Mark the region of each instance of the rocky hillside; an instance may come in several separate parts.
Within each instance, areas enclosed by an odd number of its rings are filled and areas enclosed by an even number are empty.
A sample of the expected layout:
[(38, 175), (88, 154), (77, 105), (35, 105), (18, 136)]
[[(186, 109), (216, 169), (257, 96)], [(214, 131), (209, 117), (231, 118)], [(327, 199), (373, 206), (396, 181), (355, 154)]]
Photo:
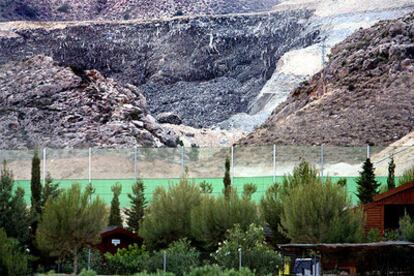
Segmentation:
[(270, 144), (274, 143), (291, 144), (317, 144), (360, 145), (368, 143), (376, 145), (393, 143), (413, 130), (414, 122), (414, 13), (399, 20), (381, 22), (371, 28), (359, 31), (333, 48), (331, 58), (325, 69), (292, 93), (285, 102), (276, 109), (266, 123), (240, 142), (242, 144)]
[(147, 98), (150, 110), (155, 115), (164, 112), (174, 112), (182, 118), (184, 124), (196, 127), (209, 127), (228, 118), (235, 113), (248, 111), (249, 106), (273, 72), (279, 57), (292, 48), (305, 47), (318, 39), (318, 30), (306, 30), (312, 11), (298, 10), (272, 13), (243, 15), (196, 17), (143, 22), (103, 23), (32, 24), (24, 23), (0, 23), (0, 64), (16, 61), (38, 54), (42, 54), (53, 57), (60, 64), (83, 70), (98, 69), (105, 77), (110, 77), (124, 84), (130, 83), (139, 87)]
[(137, 19), (156, 19), (163, 17), (217, 14), (240, 13), (262, 11), (269, 10), (278, 0), (174, 0), (2, 0), (0, 4), (0, 21), (23, 20), (46, 21), (79, 20), (94, 20), (99, 19), (114, 20)]
[(51, 58), (43, 56), (37, 56), (22, 62), (12, 62), (0, 66), (0, 137), (0, 148), (11, 149), (32, 148), (37, 145), (54, 148), (100, 146), (122, 147), (145, 146), (175, 146), (177, 137), (171, 130), (159, 124), (148, 112), (145, 98), (137, 88), (131, 85), (121, 85), (111, 79), (106, 79), (96, 70), (84, 71), (72, 70), (71, 68), (58, 66)]

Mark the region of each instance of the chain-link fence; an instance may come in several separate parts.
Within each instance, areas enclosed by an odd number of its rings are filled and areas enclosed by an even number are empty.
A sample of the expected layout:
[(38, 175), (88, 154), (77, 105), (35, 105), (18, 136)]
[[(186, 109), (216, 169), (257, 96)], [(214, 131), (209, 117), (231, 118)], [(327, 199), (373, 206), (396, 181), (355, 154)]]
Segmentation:
[[(308, 161), (319, 171), (321, 176), (337, 179), (345, 177), (348, 181), (348, 189), (352, 196), (355, 191), (355, 179), (358, 175), (364, 161), (369, 157), (373, 161), (378, 179), (381, 183), (385, 183), (388, 172), (388, 163), (393, 156), (396, 166), (396, 176), (400, 176), (407, 169), (414, 165), (414, 146), (400, 147), (372, 147), (368, 146), (354, 147), (322, 146), (287, 146), (271, 145), (267, 146), (201, 148), (197, 147), (157, 148), (103, 149), (94, 148), (84, 149), (54, 149), (46, 148), (38, 150), (41, 160), (41, 171), (43, 182), (48, 172), (64, 188), (68, 187), (75, 182), (85, 185), (90, 182), (95, 186), (97, 194), (109, 202), (112, 196), (110, 187), (117, 182), (122, 184), (121, 204), (125, 207), (128, 203), (127, 194), (138, 177), (144, 180), (146, 197), (150, 199), (154, 190), (160, 186), (166, 187), (177, 182), (187, 169), (189, 177), (196, 183), (207, 182), (213, 186), (213, 194), (221, 194), (223, 187), (224, 165), (226, 158), (230, 159), (231, 166), (230, 171), (233, 186), (241, 193), (244, 184), (250, 183), (257, 185), (257, 191), (252, 198), (257, 200), (261, 198), (270, 184), (277, 182), (281, 182), (284, 175), (291, 173), (294, 167), (302, 160)], [(26, 197), (30, 199), (31, 160), (35, 150), (0, 150), (0, 161), (7, 160), (8, 166), (14, 173), (14, 177), (18, 184), (26, 190)]]

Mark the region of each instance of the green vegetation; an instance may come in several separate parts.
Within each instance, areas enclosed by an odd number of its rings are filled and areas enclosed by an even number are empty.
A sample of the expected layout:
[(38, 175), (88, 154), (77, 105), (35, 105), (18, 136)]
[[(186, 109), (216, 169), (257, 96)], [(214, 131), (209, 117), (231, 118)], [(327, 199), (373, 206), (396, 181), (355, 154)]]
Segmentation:
[(394, 160), (394, 158), (392, 157), (388, 165), (388, 170), (387, 187), (388, 191), (395, 188), (396, 187), (395, 178), (395, 170), (396, 166)]
[[(148, 207), (143, 180), (137, 179), (129, 186), (118, 183), (111, 187), (112, 195), (110, 215), (106, 214), (109, 207), (95, 194), (95, 187), (90, 182), (83, 191), (77, 183), (62, 191), (48, 173), (44, 186), (40, 185), (40, 162), (37, 152), (33, 159), (33, 170), (30, 188), (36, 191), (31, 197), (33, 204), (32, 213), (39, 217), (35, 241), (38, 248), (53, 257), (52, 261), (60, 264), (59, 272), (68, 273), (81, 270), (83, 275), (109, 274), (148, 275), (160, 275), (165, 263), (167, 272), (173, 275), (260, 275), (275, 274), (281, 262), (280, 256), (266, 241), (271, 240), (273, 245), (277, 243), (332, 243), (372, 241), (400, 239), (413, 240), (414, 224), (412, 219), (407, 216), (401, 219), (399, 232), (386, 232), (383, 238), (376, 229), (364, 235), (362, 210), (354, 207), (346, 190), (349, 186), (346, 179), (321, 178), (317, 170), (304, 160), (294, 168), (293, 173), (277, 180), (280, 184), (270, 185), (258, 206), (257, 201), (258, 185), (249, 179), (235, 185), (230, 176), (230, 159), (226, 158), (224, 179), (218, 179), (214, 186), (207, 181), (197, 183), (190, 181), (186, 172), (177, 184), (172, 183), (167, 187), (160, 187), (154, 190), (148, 189), (153, 195)], [(21, 260), (15, 264), (26, 269), (30, 266), (31, 258), (23, 251), (32, 244), (28, 238), (30, 225), (33, 221), (24, 200), (24, 190), (15, 187), (12, 173), (4, 163), (0, 178), (0, 229), (0, 240), (5, 245), (0, 250)], [(133, 245), (114, 254), (100, 255), (95, 251), (88, 266), (88, 248), (99, 241), (99, 234), (108, 224), (122, 226), (121, 208), (122, 188), (130, 191), (126, 197), (131, 205), (125, 212), (129, 229), (138, 233), (144, 240), (144, 245)], [(365, 200), (377, 190), (373, 166), (367, 159), (358, 181), (361, 194)], [(18, 271), (10, 263), (10, 259), (0, 256), (1, 271)], [(34, 263), (34, 270), (47, 271), (57, 267), (38, 265)], [(39, 252), (29, 250), (37, 260), (45, 259)], [(271, 231), (265, 241), (264, 227), (269, 227)], [(394, 169), (390, 161), (389, 180)], [(238, 272), (240, 256), (243, 268)]]
[(408, 214), (404, 214), (406, 215), (400, 220), (400, 228), (401, 234), (403, 239), (412, 242), (414, 242), (414, 220)]
[(28, 240), (29, 234), (30, 217), (24, 198), (24, 190), (20, 188), (15, 189), (13, 194), (14, 186), (14, 181), (12, 172), (7, 167), (7, 163), (4, 161), (0, 174), (0, 228), (3, 228), (8, 237), (13, 237), (23, 244)]
[(127, 217), (127, 223), (128, 227), (131, 231), (138, 232), (140, 227), (140, 222), (144, 215), (144, 211), (147, 203), (145, 198), (144, 189), (144, 184), (141, 179), (137, 179), (135, 183), (132, 187), (132, 194), (128, 193), (128, 197), (130, 201), (130, 206), (132, 207), (125, 209), (125, 213)]
[(122, 227), (123, 223), (121, 215), (119, 197), (122, 191), (122, 186), (118, 183), (111, 187), (111, 189), (113, 193), (113, 198), (111, 202), (111, 206), (110, 210), (109, 221), (108, 225), (111, 226), (117, 226)]
[(185, 274), (185, 276), (253, 276), (256, 274), (247, 268), (242, 268), (241, 270), (229, 269), (224, 269), (216, 265), (206, 265), (206, 266), (195, 268), (190, 271), (190, 272)]
[(137, 245), (132, 245), (125, 249), (119, 249), (116, 254), (113, 255), (109, 253), (106, 253), (105, 256), (111, 271), (116, 274), (131, 274), (135, 273), (139, 271), (143, 271), (147, 270), (147, 267), (149, 259), (149, 253), (145, 249), (140, 247)]
[(364, 162), (362, 170), (358, 179), (357, 180), (358, 189), (357, 192), (357, 196), (362, 204), (364, 204), (369, 203), (373, 201), (373, 196), (377, 194), (378, 194), (378, 189), (381, 185), (376, 181), (374, 171), (375, 170), (372, 163), (369, 158)]
[(244, 231), (238, 224), (227, 233), (227, 238), (220, 246), (214, 255), (214, 258), (219, 265), (223, 267), (235, 269), (239, 267), (239, 258), (241, 255), (242, 265), (261, 275), (276, 274), (278, 265), (282, 264), (280, 255), (267, 245), (266, 246), (263, 227), (252, 224)]
[(25, 275), (29, 273), (29, 264), (30, 258), (22, 249), (17, 240), (9, 238), (8, 237), (4, 229), (0, 228), (0, 275)]
[(212, 251), (216, 249), (219, 242), (225, 238), (226, 232), (237, 224), (244, 230), (247, 230), (250, 224), (255, 223), (260, 223), (259, 217), (257, 213), (257, 208), (256, 204), (248, 199), (239, 197), (237, 193), (233, 190), (229, 195), (216, 197), (209, 195), (203, 196), (199, 205), (192, 210), (191, 217), (191, 235), (197, 244), (205, 250)]
[(399, 186), (414, 182), (414, 166), (404, 171), (402, 176), (399, 179)]
[(226, 198), (230, 198), (229, 197), (231, 193), (231, 184), (230, 167), (230, 159), (228, 156), (225, 161), (225, 174), (223, 180), (224, 188), (223, 192)]
[(275, 244), (287, 243), (289, 240), (280, 230), (280, 225), (283, 208), (281, 198), (281, 193), (282, 187), (278, 184), (274, 184), (268, 188), (265, 195), (262, 199), (260, 203), (260, 209), (265, 221), (272, 231), (272, 239)]
[(32, 159), (31, 182), (31, 210), (33, 218), (32, 230), (34, 234), (36, 231), (38, 221), (41, 214), (42, 188), (41, 181), (40, 164), (40, 160), (38, 150), (35, 150), (34, 155)]
[(185, 174), (181, 179), (179, 184), (168, 189), (161, 187), (154, 192), (153, 199), (146, 209), (146, 213), (142, 221), (139, 231), (140, 235), (144, 238), (146, 245), (150, 248), (162, 248), (173, 242), (184, 238), (191, 237), (191, 214), (193, 209), (197, 207), (200, 203), (202, 196), (200, 189), (194, 183), (190, 183)]
[(52, 256), (56, 256), (62, 258), (68, 256), (73, 256), (73, 270), (76, 275), (78, 262), (78, 255), (81, 249), (90, 244), (96, 244), (99, 240), (99, 233), (107, 225), (107, 217), (105, 205), (98, 197), (91, 200), (90, 190), (86, 189), (83, 193), (78, 184), (74, 184), (71, 188), (61, 193), (58, 197), (48, 200), (41, 218), (36, 235), (36, 240), (39, 248), (47, 252)]
[(281, 227), (288, 238), (295, 243), (329, 243), (352, 242), (358, 242), (362, 240), (363, 232), (363, 217), (362, 212), (358, 209), (353, 210), (351, 203), (344, 188), (332, 182), (328, 179), (325, 184), (320, 180), (288, 189), (286, 194), (282, 195), (282, 201), (283, 211), (281, 217)]

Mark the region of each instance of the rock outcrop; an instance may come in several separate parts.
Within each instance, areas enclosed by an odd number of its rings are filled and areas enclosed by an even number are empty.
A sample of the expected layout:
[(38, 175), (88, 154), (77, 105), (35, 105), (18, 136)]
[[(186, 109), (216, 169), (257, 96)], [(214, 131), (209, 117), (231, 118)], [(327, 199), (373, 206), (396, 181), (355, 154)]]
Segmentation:
[(109, 19), (113, 20), (138, 19), (151, 19), (165, 17), (195, 15), (222, 14), (263, 11), (271, 9), (274, 4), (278, 3), (278, 0), (170, 0), (64, 0), (3, 0), (0, 4), (0, 21), (17, 20), (35, 20), (48, 21)]
[(6, 23), (0, 24), (0, 64), (40, 54), (50, 56), (64, 66), (68, 66), (82, 70), (98, 69), (104, 76), (113, 78), (121, 83), (130, 83), (139, 87), (147, 98), (150, 110), (155, 115), (164, 112), (174, 112), (182, 118), (184, 124), (196, 127), (211, 127), (237, 113), (248, 111), (250, 105), (272, 74), (280, 57), (290, 49), (307, 46), (318, 40), (318, 31), (306, 29), (313, 12), (304, 10), (245, 15), (213, 16), (205, 16), (144, 22), (102, 23), (64, 23), (54, 24)]
[(81, 147), (97, 146), (102, 147), (169, 146), (176, 146), (177, 136), (172, 130), (159, 124), (148, 112), (145, 96), (133, 85), (121, 85), (111, 79), (106, 79), (97, 70), (77, 71), (67, 67), (58, 66), (50, 57), (36, 56), (25, 61), (8, 63), (0, 66), (0, 148), (7, 149), (15, 149), (32, 148), (36, 146), (46, 146), (54, 148)]
[(398, 140), (412, 131), (414, 126), (414, 13), (399, 20), (381, 22), (370, 29), (361, 30), (333, 48), (331, 58), (325, 69), (313, 77), (311, 81), (302, 84), (300, 88), (291, 93), (287, 100), (276, 109), (265, 123), (253, 133), (239, 142), (243, 144), (314, 144), (361, 145), (365, 144), (386, 145)]

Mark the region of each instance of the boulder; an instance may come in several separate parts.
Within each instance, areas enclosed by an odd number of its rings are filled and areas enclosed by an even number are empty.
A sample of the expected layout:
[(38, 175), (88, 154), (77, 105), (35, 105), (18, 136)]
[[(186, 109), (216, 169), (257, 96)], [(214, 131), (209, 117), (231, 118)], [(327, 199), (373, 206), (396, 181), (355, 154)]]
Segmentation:
[(157, 121), (162, 124), (168, 123), (169, 124), (179, 125), (182, 124), (182, 120), (179, 115), (176, 114), (171, 112), (163, 112), (165, 113), (161, 113), (156, 116)]

